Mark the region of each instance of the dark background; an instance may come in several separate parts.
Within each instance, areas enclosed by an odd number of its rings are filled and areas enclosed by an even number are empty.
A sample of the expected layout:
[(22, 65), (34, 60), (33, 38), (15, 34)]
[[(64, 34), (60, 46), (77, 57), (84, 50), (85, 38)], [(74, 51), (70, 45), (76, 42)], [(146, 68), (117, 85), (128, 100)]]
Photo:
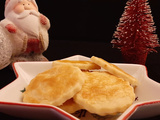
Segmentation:
[[(117, 25), (126, 5), (127, 0), (46, 0), (37, 0), (37, 3), (39, 7), (39, 11), (45, 15), (49, 18), (51, 23), (51, 27), (49, 31), (50, 39), (51, 40), (55, 40), (53, 39), (60, 40), (77, 40), (92, 41), (96, 41), (109, 42), (112, 40), (112, 36), (114, 32), (116, 29), (116, 25)], [(157, 27), (157, 34), (160, 35), (160, 4), (159, 0), (149, 0), (149, 3), (151, 7), (153, 17), (154, 17), (155, 26)], [(0, 3), (0, 20), (4, 18), (4, 14), (3, 16), (4, 10), (4, 4), (5, 0), (1, 0)]]

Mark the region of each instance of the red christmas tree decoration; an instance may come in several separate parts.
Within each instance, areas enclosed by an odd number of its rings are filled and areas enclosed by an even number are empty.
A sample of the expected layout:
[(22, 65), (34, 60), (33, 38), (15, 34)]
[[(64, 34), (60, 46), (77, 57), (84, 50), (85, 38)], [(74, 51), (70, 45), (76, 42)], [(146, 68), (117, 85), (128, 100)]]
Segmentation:
[(110, 42), (113, 43), (113, 47), (116, 48), (120, 49), (124, 58), (125, 62), (141, 64), (145, 64), (148, 53), (152, 51), (156, 51), (154, 48), (159, 46), (157, 34), (155, 34), (156, 28), (154, 25), (154, 23), (153, 18), (151, 13), (151, 9), (148, 3), (148, 0), (130, 0), (125, 4), (127, 4), (121, 18), (119, 23), (117, 29), (113, 35), (114, 39)]

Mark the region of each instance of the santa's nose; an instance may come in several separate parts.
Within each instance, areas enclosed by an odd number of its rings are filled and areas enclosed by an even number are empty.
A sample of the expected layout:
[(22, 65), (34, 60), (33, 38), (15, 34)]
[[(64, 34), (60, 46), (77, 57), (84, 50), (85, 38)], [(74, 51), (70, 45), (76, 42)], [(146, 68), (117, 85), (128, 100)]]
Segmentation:
[(26, 10), (30, 10), (31, 8), (31, 7), (30, 3), (27, 3), (23, 4), (23, 5)]

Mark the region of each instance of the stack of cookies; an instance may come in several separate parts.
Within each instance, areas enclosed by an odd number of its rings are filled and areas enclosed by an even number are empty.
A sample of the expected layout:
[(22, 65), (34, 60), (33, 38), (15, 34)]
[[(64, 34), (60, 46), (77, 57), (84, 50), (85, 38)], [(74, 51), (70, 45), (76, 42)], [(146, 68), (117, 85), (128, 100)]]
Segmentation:
[(91, 113), (97, 114), (102, 116), (109, 115), (113, 115), (124, 112), (134, 101), (135, 99), (134, 87), (138, 85), (138, 80), (133, 77), (125, 72), (121, 69), (114, 65), (100, 58), (93, 56), (90, 61), (79, 61), (61, 60), (53, 61), (52, 68), (44, 72), (39, 74), (31, 80), (30, 84), (26, 87), (26, 91), (23, 94), (23, 102), (34, 103), (54, 105), (64, 110), (69, 113), (73, 113), (78, 110), (84, 109)]

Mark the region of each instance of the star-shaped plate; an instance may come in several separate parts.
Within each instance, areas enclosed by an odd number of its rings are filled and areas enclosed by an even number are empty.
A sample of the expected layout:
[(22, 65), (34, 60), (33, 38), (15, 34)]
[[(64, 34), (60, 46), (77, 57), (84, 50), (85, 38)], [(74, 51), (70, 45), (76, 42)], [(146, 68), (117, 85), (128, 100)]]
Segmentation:
[[(36, 119), (45, 119), (76, 120), (80, 119), (83, 120), (96, 120), (100, 118), (102, 117), (100, 116), (92, 114), (91, 114), (83, 110), (82, 111), (78, 111), (72, 115), (54, 106), (42, 104), (36, 104), (26, 103), (22, 102), (22, 93), (25, 88), (30, 82), (30, 80), (36, 76), (39, 73), (51, 68), (52, 64), (52, 61), (48, 62), (17, 62), (13, 64), (13, 68), (17, 77), (18, 78), (2, 89), (0, 91), (0, 112), (2, 112), (10, 115), (19, 117), (23, 118)], [(138, 79), (139, 83), (139, 84), (135, 89), (136, 99), (133, 104), (133, 105), (128, 108), (125, 112), (116, 116), (105, 116), (101, 118), (108, 120), (109, 119), (125, 120), (129, 118), (134, 118), (132, 119), (141, 118), (146, 118), (158, 115), (160, 115), (160, 93), (159, 95), (160, 88), (160, 84), (156, 82), (148, 77), (146, 67), (142, 65), (134, 64), (127, 64), (113, 63), (131, 75)], [(90, 58), (84, 56), (78, 55), (77, 55), (69, 57), (64, 59), (73, 60), (90, 60)]]

